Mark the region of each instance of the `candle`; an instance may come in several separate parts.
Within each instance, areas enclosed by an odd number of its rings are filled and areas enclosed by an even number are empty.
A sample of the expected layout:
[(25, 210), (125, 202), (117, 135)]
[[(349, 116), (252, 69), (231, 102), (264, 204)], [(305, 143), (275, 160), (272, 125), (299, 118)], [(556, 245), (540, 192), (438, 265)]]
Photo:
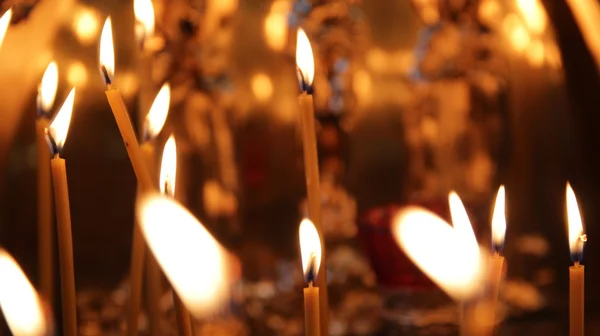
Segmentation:
[(4, 250), (0, 249), (0, 291), (0, 307), (12, 334), (16, 336), (42, 336), (48, 334), (47, 320), (44, 311), (42, 301), (20, 267), (10, 254)]
[[(313, 99), (314, 59), (310, 42), (304, 31), (299, 29), (297, 35), (296, 55), (297, 69), (297, 73), (299, 80), (300, 88), (302, 92), (299, 97), (299, 101), (301, 116), (305, 174), (306, 182), (309, 217), (314, 224), (318, 232), (321, 240), (322, 253), (322, 257), (325, 261), (325, 254), (324, 237), (321, 224), (321, 199), (320, 180), (316, 140)], [(323, 272), (317, 283), (321, 289), (320, 301), (321, 321), (321, 333), (325, 335), (329, 334), (328, 322), (329, 318), (329, 310), (328, 305), (326, 272)]]
[(100, 57), (101, 69), (107, 89), (105, 93), (116, 121), (139, 184), (142, 190), (155, 190), (156, 188), (152, 180), (151, 175), (146, 165), (134, 131), (124, 102), (121, 94), (117, 89), (112, 86), (112, 77), (114, 73), (114, 47), (113, 45), (111, 20), (109, 16), (106, 21), (103, 28), (100, 43)]
[(211, 315), (225, 308), (230, 298), (231, 286), (237, 277), (238, 263), (214, 238), (191, 213), (169, 197), (159, 195), (155, 193), (146, 193), (138, 200), (137, 213), (144, 238), (158, 262), (165, 275), (190, 313), (196, 318), (201, 318)]
[(306, 336), (319, 336), (321, 333), (320, 316), (319, 301), (319, 288), (313, 285), (320, 269), (322, 254), (322, 246), (318, 231), (312, 222), (308, 219), (304, 219), (301, 223), (299, 229), (299, 237), (302, 263), (305, 280), (309, 286), (304, 289), (305, 332)]
[(504, 186), (500, 186), (497, 193), (492, 219), (491, 228), (492, 226), (492, 246), (493, 256), (490, 257), (489, 272), (489, 293), (492, 306), (494, 310), (494, 322), (500, 284), (503, 275), (504, 257), (500, 255), (504, 244), (506, 228), (505, 203), (505, 190)]
[(77, 336), (76, 301), (73, 255), (69, 198), (65, 160), (59, 157), (64, 145), (67, 135), (72, 113), (75, 94), (75, 89), (72, 89), (63, 105), (46, 131), (47, 139), (52, 151), (54, 157), (51, 161), (51, 168), (53, 180), (55, 204), (58, 234), (58, 246), (60, 270), (62, 304), (63, 312), (63, 334), (69, 336)]
[(575, 265), (569, 267), (570, 289), (570, 336), (584, 336), (584, 279), (585, 271), (584, 266), (580, 264), (583, 256), (583, 246), (588, 237), (584, 233), (582, 220), (575, 194), (569, 183), (567, 183), (566, 190), (566, 201), (568, 225), (568, 232), (571, 257)]
[[(163, 150), (159, 178), (159, 188), (161, 193), (172, 198), (175, 198), (176, 177), (177, 169), (177, 151), (175, 139), (173, 135), (171, 135), (165, 145)], [(181, 300), (175, 291), (173, 291), (173, 298), (179, 334), (185, 336), (192, 336), (192, 327), (190, 317)]]
[[(131, 298), (128, 321), (128, 329), (129, 335), (133, 335), (137, 334), (137, 324), (141, 303), (142, 284), (144, 267), (146, 263), (147, 305), (150, 322), (150, 326), (151, 334), (156, 335), (160, 333), (159, 318), (160, 318), (159, 303), (161, 292), (161, 286), (160, 281), (161, 277), (160, 270), (153, 256), (149, 255), (145, 259), (145, 251), (146, 247), (143, 241), (139, 227), (134, 225), (132, 248), (132, 255), (130, 275), (131, 281)], [(156, 181), (155, 166), (155, 147), (154, 143), (156, 138), (162, 129), (166, 120), (168, 114), (170, 102), (170, 88), (168, 84), (165, 84), (158, 93), (145, 119), (143, 130), (143, 142), (140, 148), (148, 171), (153, 181)], [(143, 194), (143, 190), (140, 185), (138, 188), (138, 197)]]
[(139, 120), (143, 121), (144, 115), (151, 103), (151, 93), (156, 89), (153, 85), (152, 74), (153, 68), (152, 66), (154, 53), (162, 47), (162, 39), (156, 38), (155, 33), (155, 14), (152, 0), (134, 0), (135, 26), (136, 38), (140, 46), (138, 63), (139, 69), (139, 104), (139, 110), (144, 113), (139, 113)]
[(53, 204), (51, 180), (50, 163), (51, 158), (46, 140), (45, 129), (49, 127), (49, 121), (50, 113), (54, 103), (58, 82), (58, 70), (55, 62), (51, 62), (48, 66), (43, 76), (38, 90), (37, 103), (36, 136), (37, 162), (37, 209), (38, 231), (38, 272), (41, 295), (52, 305), (54, 293), (54, 267), (53, 228), (52, 230), (53, 223), (52, 210)]

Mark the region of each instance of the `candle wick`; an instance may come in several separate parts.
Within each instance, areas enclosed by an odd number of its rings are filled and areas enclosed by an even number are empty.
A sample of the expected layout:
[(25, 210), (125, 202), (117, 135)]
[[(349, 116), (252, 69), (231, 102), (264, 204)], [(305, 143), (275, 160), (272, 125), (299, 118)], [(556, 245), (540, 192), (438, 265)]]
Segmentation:
[(110, 87), (112, 83), (111, 79), (105, 66), (103, 65), (101, 65), (101, 69), (106, 86), (107, 85), (110, 89)]
[(44, 128), (45, 135), (50, 148), (51, 153), (53, 154), (55, 158), (59, 156), (59, 148), (56, 142), (49, 129), (48, 128)]
[(576, 267), (580, 266), (580, 262), (579, 261), (575, 261), (574, 264), (575, 268)]

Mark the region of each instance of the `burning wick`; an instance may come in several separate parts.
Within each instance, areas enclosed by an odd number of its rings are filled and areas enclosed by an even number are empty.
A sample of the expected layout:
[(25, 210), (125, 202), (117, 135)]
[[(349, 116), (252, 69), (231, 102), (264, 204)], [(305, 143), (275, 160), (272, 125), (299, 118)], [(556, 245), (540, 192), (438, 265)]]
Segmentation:
[(54, 138), (48, 128), (44, 128), (44, 131), (52, 154), (56, 159), (59, 155), (59, 148)]

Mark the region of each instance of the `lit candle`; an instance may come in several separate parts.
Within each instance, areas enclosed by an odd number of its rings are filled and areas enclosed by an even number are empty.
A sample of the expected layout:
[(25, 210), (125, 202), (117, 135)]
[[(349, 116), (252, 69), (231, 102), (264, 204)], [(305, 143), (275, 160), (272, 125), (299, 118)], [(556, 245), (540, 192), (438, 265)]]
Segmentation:
[(461, 199), (455, 199), (450, 203), (454, 208), (453, 220), (461, 219), (454, 223), (454, 228), (436, 215), (424, 209), (416, 207), (407, 207), (396, 215), (393, 225), (393, 232), (395, 239), (411, 260), (434, 282), (452, 298), (466, 307), (462, 320), (461, 331), (462, 335), (487, 335), (491, 324), (489, 313), (485, 305), (480, 304), (477, 300), (483, 289), (484, 264), (478, 244), (473, 244), (474, 236), (464, 210), (456, 201)]
[(152, 0), (134, 0), (135, 29), (136, 33), (136, 38), (140, 46), (138, 64), (139, 68), (138, 72), (139, 84), (139, 108), (142, 113), (139, 113), (140, 121), (143, 121), (144, 115), (148, 110), (148, 106), (152, 103), (150, 94), (156, 89), (153, 85), (152, 74), (153, 68), (152, 66), (154, 53), (160, 48), (161, 39), (156, 38), (155, 33), (155, 14)]
[(2, 16), (0, 19), (0, 45), (2, 45), (4, 39), (9, 25), (11, 21), (13, 12), (12, 13), (12, 8), (9, 8)]
[[(301, 92), (299, 96), (299, 103), (301, 111), (302, 133), (305, 172), (309, 217), (314, 224), (319, 234), (321, 240), (322, 254), (323, 261), (325, 258), (325, 251), (324, 238), (321, 223), (321, 198), (320, 181), (315, 128), (313, 98), (314, 58), (310, 42), (304, 31), (299, 29), (297, 35), (296, 55), (297, 71)], [(321, 324), (321, 332), (324, 336), (329, 334), (328, 322), (329, 318), (329, 310), (328, 305), (326, 272), (323, 272), (322, 276), (318, 278), (318, 284), (321, 290), (320, 298)]]
[(318, 275), (321, 263), (322, 253), (322, 246), (318, 231), (312, 222), (305, 218), (301, 223), (299, 229), (299, 237), (302, 263), (305, 280), (309, 286), (304, 289), (305, 332), (306, 336), (319, 336), (321, 332), (319, 302), (319, 289), (314, 283)]
[[(159, 178), (159, 188), (161, 193), (172, 198), (175, 198), (176, 177), (177, 169), (177, 151), (175, 139), (173, 135), (171, 135), (165, 145), (163, 150)], [(192, 336), (192, 329), (190, 317), (181, 300), (175, 291), (173, 291), (173, 299), (179, 333), (181, 335), (188, 336)]]
[(16, 336), (43, 336), (48, 334), (47, 322), (42, 301), (20, 267), (10, 254), (4, 250), (0, 249), (0, 291), (0, 307), (12, 334)]
[[(132, 248), (131, 273), (131, 304), (128, 325), (129, 335), (137, 334), (137, 324), (141, 302), (142, 285), (144, 266), (144, 262), (146, 265), (146, 284), (147, 304), (151, 334), (156, 335), (160, 333), (160, 317), (159, 304), (161, 293), (161, 277), (160, 270), (152, 254), (145, 258), (145, 245), (138, 226), (134, 225)], [(153, 185), (157, 183), (155, 164), (155, 140), (161, 131), (168, 115), (170, 100), (170, 88), (168, 84), (165, 84), (158, 93), (145, 119), (142, 134), (143, 142), (140, 148), (147, 170), (151, 177)], [(138, 198), (145, 192), (140, 186), (138, 189)]]
[(73, 109), (75, 93), (75, 89), (72, 89), (63, 105), (46, 131), (47, 139), (54, 157), (51, 161), (51, 168), (53, 180), (56, 216), (57, 220), (58, 238), (58, 245), (61, 285), (61, 291), (63, 314), (63, 329), (64, 335), (71, 336), (77, 336), (76, 301), (71, 225), (69, 197), (65, 160), (59, 157), (64, 145), (67, 135)]
[(571, 257), (575, 265), (569, 267), (570, 289), (570, 336), (584, 336), (584, 278), (585, 270), (584, 266), (580, 264), (583, 256), (583, 248), (584, 242), (588, 239), (584, 233), (583, 224), (575, 194), (569, 183), (567, 183), (566, 192), (566, 202), (568, 225), (568, 232)]
[(49, 127), (49, 121), (56, 94), (58, 82), (58, 70), (55, 62), (51, 62), (48, 66), (43, 76), (38, 89), (37, 104), (36, 135), (37, 163), (37, 209), (38, 231), (38, 269), (40, 289), (43, 296), (51, 306), (53, 302), (54, 282), (54, 271), (53, 224), (52, 210), (53, 204), (50, 165), (51, 156), (48, 150), (48, 144), (46, 140), (45, 129)]
[(139, 184), (143, 190), (156, 190), (149, 170), (144, 161), (143, 155), (141, 151), (124, 102), (121, 93), (112, 86), (112, 77), (114, 74), (114, 50), (111, 21), (110, 16), (106, 21), (103, 28), (100, 43), (100, 60), (102, 73), (107, 89), (105, 92), (112, 111), (126, 148), (128, 154)]
[(495, 314), (497, 304), (499, 288), (503, 273), (504, 261), (504, 257), (500, 255), (504, 245), (506, 228), (505, 203), (505, 190), (504, 186), (500, 186), (496, 197), (491, 226), (492, 232), (492, 248), (493, 254), (490, 258), (489, 273), (489, 294)]
[(138, 201), (137, 212), (143, 234), (147, 243), (167, 278), (190, 313), (196, 318), (202, 318), (224, 309), (229, 301), (231, 286), (238, 276), (238, 263), (214, 238), (192, 214), (171, 198), (153, 193), (147, 193)]

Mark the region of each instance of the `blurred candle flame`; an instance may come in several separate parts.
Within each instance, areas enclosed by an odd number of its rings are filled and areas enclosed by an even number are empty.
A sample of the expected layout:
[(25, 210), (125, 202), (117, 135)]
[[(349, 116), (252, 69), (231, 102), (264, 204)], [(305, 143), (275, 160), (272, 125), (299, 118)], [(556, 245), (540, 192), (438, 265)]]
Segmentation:
[(47, 334), (47, 327), (42, 303), (40, 298), (32, 285), (20, 267), (10, 254), (0, 248), (0, 306), (11, 332), (16, 336), (41, 336)]
[(5, 12), (5, 13), (0, 19), (0, 46), (1, 46), (5, 37), (7, 30), (12, 18), (12, 7)]
[(396, 241), (414, 263), (450, 296), (459, 301), (468, 299), (479, 293), (482, 289), (482, 276), (484, 272), (482, 260), (478, 251), (473, 251), (471, 244), (465, 244), (464, 238), (460, 232), (452, 227), (438, 216), (422, 208), (416, 207), (408, 207), (398, 212), (394, 219), (393, 226), (393, 233)]
[(172, 134), (168, 140), (165, 144), (162, 155), (161, 167), (160, 172), (160, 183), (159, 187), (162, 194), (174, 197), (175, 193), (176, 180), (177, 164), (177, 151), (175, 138)]
[(99, 58), (101, 67), (105, 78), (106, 84), (111, 84), (111, 79), (114, 75), (115, 67), (113, 36), (111, 19), (109, 16), (106, 20), (102, 30), (100, 41), (100, 45)]
[(187, 308), (193, 316), (199, 319), (222, 309), (228, 301), (230, 294), (230, 286), (234, 278), (232, 270), (234, 266), (227, 252), (191, 213), (169, 197), (155, 193), (143, 195), (137, 206), (137, 213), (145, 239), (148, 245), (171, 284)]
[(152, 0), (134, 0), (134, 13), (136, 20), (136, 25), (140, 31), (138, 34), (138, 39), (141, 41), (153, 35), (155, 30), (155, 14), (153, 5)]
[(479, 254), (479, 246), (477, 241), (471, 224), (465, 208), (460, 198), (456, 192), (451, 192), (449, 195), (449, 203), (452, 222), (455, 231), (463, 241), (464, 244), (475, 254)]
[(147, 141), (155, 138), (159, 134), (163, 127), (167, 118), (169, 110), (171, 94), (170, 87), (166, 82), (161, 88), (154, 101), (145, 119), (144, 133)]
[(37, 103), (40, 114), (44, 115), (48, 114), (52, 107), (54, 103), (57, 90), (58, 82), (58, 70), (57, 65), (53, 60), (47, 67), (45, 71), (38, 89)]
[(48, 131), (51, 139), (49, 139), (52, 147), (56, 147), (56, 151), (52, 154), (58, 154), (62, 149), (66, 140), (70, 123), (73, 110), (74, 101), (75, 95), (75, 87), (70, 92), (62, 107), (56, 115), (53, 120), (49, 127)]
[(299, 236), (301, 255), (304, 276), (307, 283), (311, 283), (315, 281), (319, 271), (321, 263), (322, 248), (319, 234), (313, 222), (308, 219), (303, 219), (299, 228)]
[(505, 189), (503, 185), (501, 185), (498, 190), (496, 198), (495, 203), (492, 219), (492, 245), (494, 253), (499, 253), (504, 245), (506, 228)]
[(544, 32), (547, 24), (547, 20), (546, 13), (542, 5), (539, 0), (516, 0), (517, 6), (518, 7), (522, 17), (524, 18), (525, 23), (531, 32), (538, 35)]
[(309, 91), (309, 89), (312, 85), (314, 77), (315, 66), (314, 63), (314, 57), (311, 45), (309, 40), (306, 34), (303, 29), (298, 29), (297, 37), (296, 52), (297, 74), (303, 91)]
[(582, 220), (576, 196), (569, 182), (567, 183), (566, 190), (566, 202), (568, 223), (569, 243), (571, 255), (574, 262), (578, 263), (582, 260), (584, 243), (587, 241), (587, 237), (584, 233)]

